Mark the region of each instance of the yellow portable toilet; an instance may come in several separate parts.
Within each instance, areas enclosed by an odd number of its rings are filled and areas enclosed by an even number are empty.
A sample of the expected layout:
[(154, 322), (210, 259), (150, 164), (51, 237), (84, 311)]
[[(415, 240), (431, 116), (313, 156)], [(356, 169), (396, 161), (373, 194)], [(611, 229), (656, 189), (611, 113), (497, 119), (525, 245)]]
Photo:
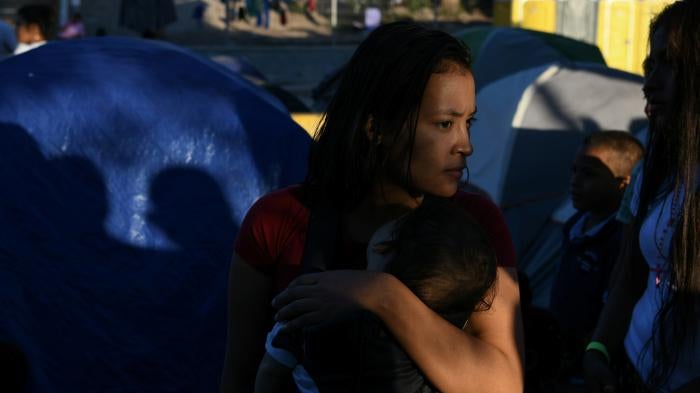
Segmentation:
[(650, 20), (667, 5), (675, 0), (599, 0), (597, 43), (606, 60), (607, 64), (611, 67), (640, 74), (642, 73), (642, 64), (647, 52), (648, 29)]
[(498, 25), (507, 25), (552, 33), (556, 31), (556, 0), (496, 0), (494, 3), (494, 22)]
[(494, 0), (494, 24), (501, 26), (511, 26), (561, 34), (573, 38), (597, 44), (609, 66), (642, 75), (642, 63), (646, 55), (650, 21), (667, 5), (677, 0)]
[(642, 63), (647, 54), (648, 47), (649, 25), (652, 19), (657, 15), (669, 4), (674, 2), (676, 0), (647, 0), (645, 1), (641, 1), (637, 11), (638, 23), (640, 30), (637, 36), (637, 44), (635, 49), (636, 65), (629, 71), (641, 74), (643, 73)]
[(599, 3), (598, 18), (598, 26), (597, 43), (606, 60), (606, 63), (611, 67), (630, 71), (634, 66), (636, 60), (637, 26), (638, 22), (637, 11), (638, 0), (601, 0)]
[(552, 33), (556, 31), (556, 1), (552, 0), (520, 0), (516, 3), (519, 3), (519, 9), (521, 13), (521, 27), (523, 28), (548, 32)]

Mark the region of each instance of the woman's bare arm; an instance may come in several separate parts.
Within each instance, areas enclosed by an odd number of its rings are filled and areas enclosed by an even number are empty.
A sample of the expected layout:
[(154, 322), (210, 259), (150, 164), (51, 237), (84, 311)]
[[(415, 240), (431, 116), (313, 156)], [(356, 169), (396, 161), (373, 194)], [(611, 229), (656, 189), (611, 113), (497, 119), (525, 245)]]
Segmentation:
[[(623, 342), (629, 326), (634, 307), (636, 303), (644, 291), (648, 269), (636, 247), (636, 233), (631, 224), (626, 224), (623, 230), (625, 248), (621, 250), (614, 267), (609, 285), (609, 296), (598, 320), (592, 339), (603, 343), (607, 347), (610, 358), (617, 359), (623, 349)], [(597, 351), (591, 350), (584, 353), (583, 370), (588, 393), (614, 392), (617, 384), (617, 378), (614, 374), (609, 364), (609, 360)]]
[(523, 391), (523, 347), (518, 285), (514, 268), (499, 268), (496, 292), (490, 311), (474, 314), (470, 322), (472, 334), (460, 330), (431, 310), (394, 276), (384, 273), (360, 271), (333, 271), (302, 276), (296, 280), (274, 300), (274, 305), (280, 308), (276, 318), (295, 327), (311, 325), (347, 314), (349, 308), (365, 308), (377, 314), (384, 322), (418, 366), (439, 391), (448, 393), (453, 392), (488, 393), (519, 392)]
[(269, 328), (271, 315), (270, 303), (273, 285), (271, 279), (241, 260), (238, 255), (234, 255), (229, 275), (228, 295), (228, 328), (225, 360), (222, 376), (220, 393), (253, 392), (256, 374), (264, 352), (265, 338)]
[[(637, 249), (631, 249), (623, 248), (618, 257), (611, 276), (608, 300), (601, 313), (593, 336), (594, 340), (603, 342), (607, 346), (611, 356), (617, 355), (620, 350), (629, 325), (634, 307), (644, 291), (648, 271), (648, 267)], [(625, 240), (629, 238), (636, 239), (636, 234), (631, 224), (626, 224), (623, 230)], [(634, 247), (636, 241), (624, 240), (626, 245)]]
[(471, 335), (458, 329), (428, 308), (403, 285), (390, 285), (394, 290), (386, 291), (387, 296), (375, 311), (385, 323), (407, 352), (434, 385), (442, 392), (521, 392), (523, 388), (523, 335), (516, 269), (500, 267), (498, 271), (495, 296), (490, 310), (473, 314), (470, 320)]

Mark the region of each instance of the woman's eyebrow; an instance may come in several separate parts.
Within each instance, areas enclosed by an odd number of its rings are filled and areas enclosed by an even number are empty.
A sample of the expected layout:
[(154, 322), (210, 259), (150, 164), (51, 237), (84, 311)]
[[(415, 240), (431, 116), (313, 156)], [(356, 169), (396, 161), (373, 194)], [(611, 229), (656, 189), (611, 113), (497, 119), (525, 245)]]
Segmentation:
[[(455, 110), (451, 108), (448, 108), (444, 109), (440, 109), (435, 112), (435, 114), (441, 114), (448, 115), (456, 117), (460, 117), (464, 115), (466, 113)], [(469, 117), (473, 117), (477, 112), (477, 111), (476, 107), (469, 115)]]

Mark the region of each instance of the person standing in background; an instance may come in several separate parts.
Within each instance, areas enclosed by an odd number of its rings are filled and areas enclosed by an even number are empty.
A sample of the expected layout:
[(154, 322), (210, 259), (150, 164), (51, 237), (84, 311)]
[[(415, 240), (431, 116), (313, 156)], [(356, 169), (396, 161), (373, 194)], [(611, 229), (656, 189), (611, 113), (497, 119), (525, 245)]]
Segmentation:
[(13, 54), (20, 54), (36, 48), (43, 45), (52, 37), (54, 22), (54, 11), (50, 6), (44, 5), (28, 5), (20, 8), (17, 13), (16, 34), (18, 43)]
[(586, 137), (573, 162), (570, 189), (573, 205), (577, 212), (564, 225), (563, 232), (562, 257), (551, 294), (550, 310), (557, 321), (564, 341), (563, 377), (580, 377), (581, 361), (584, 349), (590, 338), (606, 299), (610, 273), (619, 253), (622, 236), (622, 225), (615, 217), (626, 189), (630, 183), (633, 169), (645, 152), (642, 144), (630, 133), (622, 131), (604, 131), (591, 134)]
[(72, 39), (81, 38), (85, 36), (85, 27), (80, 13), (74, 13), (69, 22), (64, 25), (59, 34), (60, 39)]
[(632, 216), (625, 229), (626, 239), (612, 275), (609, 297), (584, 356), (584, 372), (589, 393), (614, 392), (656, 392), (695, 393), (700, 391), (700, 237), (700, 137), (700, 2), (684, 0), (671, 3), (652, 22), (650, 28), (649, 54), (644, 62), (645, 81), (643, 89), (647, 104), (645, 109), (650, 125), (644, 165), (631, 188), (631, 198), (622, 205), (621, 212), (630, 212)]

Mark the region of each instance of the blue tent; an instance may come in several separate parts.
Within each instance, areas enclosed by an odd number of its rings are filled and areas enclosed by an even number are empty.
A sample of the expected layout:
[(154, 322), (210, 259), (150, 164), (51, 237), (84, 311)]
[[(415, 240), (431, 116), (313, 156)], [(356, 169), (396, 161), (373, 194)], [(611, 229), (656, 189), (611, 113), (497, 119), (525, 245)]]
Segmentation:
[(131, 39), (103, 38), (54, 43), (0, 62), (0, 364), (5, 347), (13, 348), (17, 358), (25, 358), (30, 392), (211, 392), (217, 389), (224, 354), (226, 285), (233, 240), (244, 214), (257, 197), (270, 190), (303, 180), (310, 139), (275, 98), (228, 69), (172, 45)]

